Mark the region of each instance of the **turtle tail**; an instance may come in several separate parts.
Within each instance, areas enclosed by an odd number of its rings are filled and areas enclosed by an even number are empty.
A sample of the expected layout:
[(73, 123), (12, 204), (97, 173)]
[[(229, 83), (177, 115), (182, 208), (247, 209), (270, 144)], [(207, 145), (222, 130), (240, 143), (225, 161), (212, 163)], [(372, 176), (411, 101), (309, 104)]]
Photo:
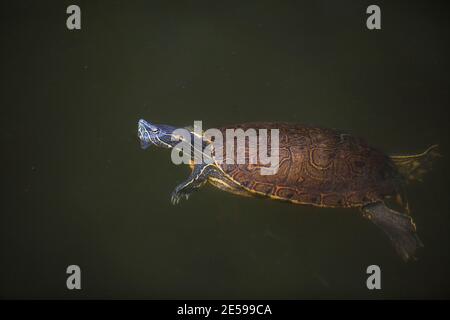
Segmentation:
[(422, 153), (414, 155), (394, 156), (389, 157), (397, 168), (400, 174), (408, 181), (421, 181), (425, 173), (430, 170), (433, 160), (441, 155), (437, 152), (438, 145), (431, 145), (427, 150)]

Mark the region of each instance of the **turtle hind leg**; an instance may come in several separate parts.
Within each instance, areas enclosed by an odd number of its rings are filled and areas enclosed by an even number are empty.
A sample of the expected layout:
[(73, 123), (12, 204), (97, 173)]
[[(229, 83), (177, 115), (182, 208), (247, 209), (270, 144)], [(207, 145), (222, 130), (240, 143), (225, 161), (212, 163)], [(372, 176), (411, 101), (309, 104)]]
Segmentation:
[(390, 156), (390, 158), (393, 162), (397, 168), (400, 174), (404, 177), (406, 181), (422, 181), (423, 177), (427, 171), (431, 169), (433, 161), (437, 158), (442, 156), (437, 150), (439, 145), (433, 145), (421, 154), (401, 156)]
[(362, 209), (364, 216), (369, 219), (386, 233), (398, 253), (404, 261), (415, 258), (416, 249), (424, 246), (416, 233), (416, 228), (412, 218), (408, 215), (397, 212), (389, 208), (384, 203), (380, 203), (370, 204), (363, 207)]

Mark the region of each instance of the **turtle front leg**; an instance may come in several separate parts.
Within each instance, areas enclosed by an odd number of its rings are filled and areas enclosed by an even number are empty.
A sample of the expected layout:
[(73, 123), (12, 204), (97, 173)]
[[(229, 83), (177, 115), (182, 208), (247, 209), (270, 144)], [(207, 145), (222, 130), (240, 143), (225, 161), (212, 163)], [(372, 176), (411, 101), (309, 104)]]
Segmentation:
[(181, 199), (184, 198), (187, 200), (191, 194), (199, 188), (206, 183), (209, 175), (213, 170), (212, 165), (195, 165), (194, 169), (188, 179), (182, 183), (177, 186), (172, 193), (171, 197), (171, 201), (173, 205), (178, 204)]

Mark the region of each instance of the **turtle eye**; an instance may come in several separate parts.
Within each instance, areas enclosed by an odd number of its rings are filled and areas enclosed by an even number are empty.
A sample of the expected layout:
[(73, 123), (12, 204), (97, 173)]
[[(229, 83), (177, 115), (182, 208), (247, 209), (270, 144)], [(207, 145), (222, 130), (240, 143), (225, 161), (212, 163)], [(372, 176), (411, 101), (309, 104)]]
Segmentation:
[(157, 134), (155, 133), (159, 133), (160, 130), (157, 128), (151, 128), (151, 132)]

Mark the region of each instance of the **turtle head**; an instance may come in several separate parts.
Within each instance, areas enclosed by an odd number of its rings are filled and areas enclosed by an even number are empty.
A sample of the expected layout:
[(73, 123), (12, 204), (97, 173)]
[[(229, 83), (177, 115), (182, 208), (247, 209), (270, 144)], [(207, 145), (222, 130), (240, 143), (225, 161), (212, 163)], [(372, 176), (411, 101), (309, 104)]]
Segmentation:
[(147, 149), (151, 144), (158, 146), (166, 148), (172, 148), (179, 142), (174, 133), (177, 128), (172, 126), (160, 124), (154, 124), (147, 121), (141, 118), (138, 123), (138, 136), (142, 148)]

